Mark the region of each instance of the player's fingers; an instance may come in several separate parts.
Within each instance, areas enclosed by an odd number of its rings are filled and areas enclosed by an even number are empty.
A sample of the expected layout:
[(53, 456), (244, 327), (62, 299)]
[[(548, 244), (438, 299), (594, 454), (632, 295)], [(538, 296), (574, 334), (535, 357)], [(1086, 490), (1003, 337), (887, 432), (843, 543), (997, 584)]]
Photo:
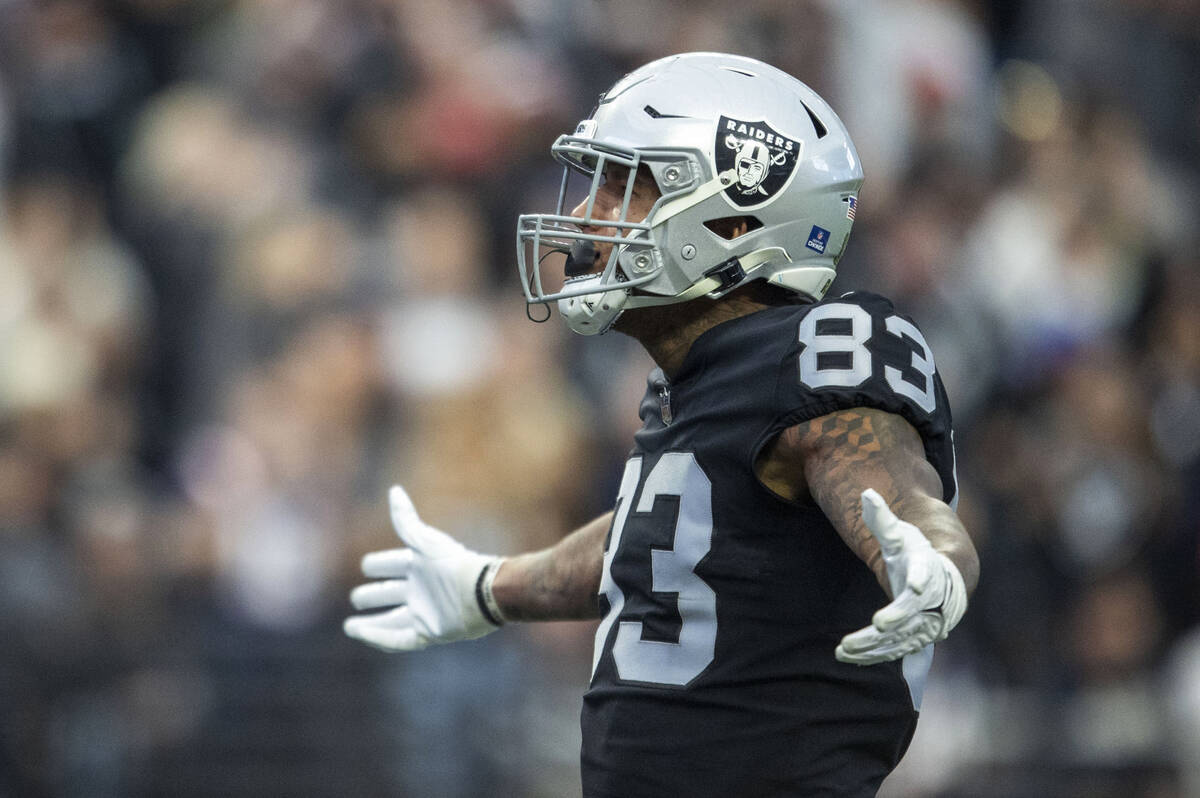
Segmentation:
[(839, 645), (835, 650), (835, 658), (842, 662), (862, 666), (877, 664), (888, 661), (887, 657), (881, 654), (875, 649), (870, 649), (862, 652), (850, 651), (846, 649), (844, 645)]
[(400, 485), (394, 485), (389, 492), (389, 501), (392, 523), (400, 539), (408, 546), (427, 557), (437, 557), (447, 553), (447, 549), (454, 546), (454, 542), (444, 533), (429, 526), (420, 520), (414, 505), (407, 493)]
[(871, 653), (880, 662), (895, 660), (919, 651), (932, 642), (931, 636), (924, 634), (912, 634), (914, 635), (903, 636), (880, 646)]
[(885, 553), (891, 553), (903, 545), (904, 537), (900, 519), (894, 514), (886, 502), (878, 492), (869, 488), (862, 492), (861, 497), (863, 519), (869, 529), (882, 546)]
[(367, 610), (390, 606), (401, 605), (407, 602), (409, 584), (407, 580), (399, 579), (393, 579), (384, 581), (369, 583), (357, 587), (350, 593), (350, 601), (357, 610)]
[(369, 615), (351, 616), (344, 621), (343, 628), (347, 636), (386, 651), (413, 651), (423, 649), (426, 645), (417, 633), (411, 621), (411, 614), (406, 606), (385, 612)]
[(867, 651), (882, 644), (888, 636), (872, 626), (868, 626), (846, 635), (842, 638), (839, 648), (851, 654)]
[(839, 646), (834, 655), (841, 661), (858, 665), (870, 665), (893, 661), (917, 652), (923, 648), (923, 644), (912, 640), (904, 640), (882, 645), (865, 651), (849, 653)]
[(837, 646), (835, 650), (835, 658), (841, 662), (858, 665), (870, 665), (879, 663), (887, 660), (878, 654), (878, 647), (874, 647), (861, 650), (850, 648), (849, 649), (844, 642)]
[(916, 643), (919, 647), (933, 641), (935, 624), (930, 616), (923, 614), (914, 618), (909, 619), (899, 628), (892, 632), (885, 634), (886, 640), (881, 644), (880, 648), (902, 645), (909, 641)]
[(883, 633), (896, 631), (906, 622), (917, 616), (925, 607), (925, 597), (910, 588), (906, 588), (890, 603), (876, 612), (873, 616), (872, 621), (874, 628)]
[(411, 570), (414, 553), (411, 549), (391, 549), (366, 554), (362, 559), (361, 568), (364, 575), (373, 578), (389, 577), (394, 578), (406, 578)]
[(421, 521), (412, 501), (402, 486), (394, 484), (389, 491), (389, 502), (390, 514), (394, 529), (403, 542), (407, 545), (420, 551), (422, 541), (419, 532), (424, 525)]
[(860, 665), (867, 665), (890, 661), (918, 651), (932, 641), (932, 634), (919, 625), (915, 630), (907, 630), (902, 633), (880, 633), (871, 626), (845, 636), (835, 651), (835, 657), (840, 661)]
[(931, 621), (923, 613), (909, 617), (892, 629), (882, 630), (873, 625), (862, 628), (843, 637), (842, 645), (848, 653), (858, 653), (893, 645), (902, 640), (916, 636), (927, 636), (925, 628)]
[(835, 658), (841, 662), (853, 664), (862, 664), (857, 662), (855, 658), (847, 653), (842, 644), (839, 643), (835, 650)]

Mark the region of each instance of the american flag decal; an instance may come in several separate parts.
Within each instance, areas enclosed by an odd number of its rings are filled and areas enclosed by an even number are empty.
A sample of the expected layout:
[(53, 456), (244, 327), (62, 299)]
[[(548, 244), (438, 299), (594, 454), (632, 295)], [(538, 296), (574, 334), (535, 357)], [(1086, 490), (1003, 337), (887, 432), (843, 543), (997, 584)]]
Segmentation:
[(850, 196), (843, 199), (848, 205), (846, 214), (846, 218), (852, 221), (855, 219), (857, 200), (855, 196)]

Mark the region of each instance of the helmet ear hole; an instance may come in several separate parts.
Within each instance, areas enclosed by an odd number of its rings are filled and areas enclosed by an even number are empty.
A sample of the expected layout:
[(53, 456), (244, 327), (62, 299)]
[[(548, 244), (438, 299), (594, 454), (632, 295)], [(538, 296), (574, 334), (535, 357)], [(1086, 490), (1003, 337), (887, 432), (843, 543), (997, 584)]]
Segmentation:
[(725, 217), (704, 221), (704, 226), (716, 235), (726, 240), (733, 240), (762, 227), (763, 223), (758, 218), (747, 215)]
[(808, 105), (801, 101), (801, 105), (807, 113), (813, 125), (816, 136), (818, 140), (822, 139), (828, 132), (826, 127), (820, 120)]

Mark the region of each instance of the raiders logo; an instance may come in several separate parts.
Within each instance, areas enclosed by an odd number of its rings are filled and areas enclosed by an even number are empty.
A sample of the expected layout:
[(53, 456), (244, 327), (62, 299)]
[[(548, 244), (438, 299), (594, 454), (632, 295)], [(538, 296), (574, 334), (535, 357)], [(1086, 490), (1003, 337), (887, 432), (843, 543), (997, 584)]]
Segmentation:
[(749, 122), (720, 116), (716, 135), (715, 160), (718, 175), (729, 185), (723, 192), (731, 202), (741, 208), (757, 207), (768, 202), (791, 180), (801, 153), (803, 142), (783, 136), (763, 121)]

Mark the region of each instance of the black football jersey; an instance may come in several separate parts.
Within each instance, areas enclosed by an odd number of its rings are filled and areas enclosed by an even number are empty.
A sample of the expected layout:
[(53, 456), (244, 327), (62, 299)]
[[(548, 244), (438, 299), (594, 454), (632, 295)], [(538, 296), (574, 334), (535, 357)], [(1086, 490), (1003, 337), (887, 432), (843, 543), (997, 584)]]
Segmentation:
[(842, 409), (867, 406), (902, 415), (921, 433), (927, 459), (941, 476), (945, 501), (954, 503), (956, 491), (950, 410), (928, 346), (916, 326), (879, 295), (854, 293), (812, 305), (769, 308), (710, 328), (693, 343), (679, 374), (669, 382), (655, 369), (639, 411), (644, 424), (625, 468), (606, 547), (601, 588), (602, 621), (597, 631), (592, 683), (584, 698), (582, 766), (586, 798), (636, 798), (640, 796), (872, 796), (903, 753), (915, 729), (920, 688), (931, 657), (931, 649), (902, 661), (863, 667), (837, 662), (833, 653), (843, 635), (863, 627), (888, 600), (869, 568), (848, 548), (816, 505), (785, 502), (760, 484), (753, 471), (756, 454), (784, 428)]

